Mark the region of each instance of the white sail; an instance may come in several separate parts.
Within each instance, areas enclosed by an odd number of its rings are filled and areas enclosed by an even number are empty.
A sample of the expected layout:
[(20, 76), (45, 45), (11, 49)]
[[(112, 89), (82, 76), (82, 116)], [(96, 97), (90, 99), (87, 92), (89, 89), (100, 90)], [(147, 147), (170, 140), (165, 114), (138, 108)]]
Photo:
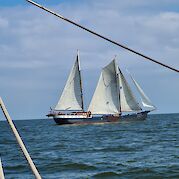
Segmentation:
[(119, 100), (119, 89), (117, 77), (117, 68), (115, 60), (112, 61), (112, 62), (102, 69), (102, 70), (98, 83), (91, 102), (88, 109), (93, 114), (118, 114), (120, 113)]
[(83, 102), (82, 95), (81, 78), (79, 66), (79, 55), (77, 55), (77, 58), (68, 78), (67, 82), (65, 86), (61, 96), (59, 100), (57, 106), (56, 104), (55, 110), (83, 110)]
[(124, 112), (129, 112), (136, 111), (140, 111), (141, 109), (131, 90), (129, 85), (128, 84), (125, 78), (120, 69), (119, 70), (119, 81), (120, 91), (120, 95), (121, 111)]
[(141, 98), (142, 104), (144, 107), (151, 108), (153, 110), (157, 109), (156, 108), (152, 103), (151, 101), (146, 95), (142, 89), (132, 76), (130, 73), (131, 78), (133, 81), (139, 93)]

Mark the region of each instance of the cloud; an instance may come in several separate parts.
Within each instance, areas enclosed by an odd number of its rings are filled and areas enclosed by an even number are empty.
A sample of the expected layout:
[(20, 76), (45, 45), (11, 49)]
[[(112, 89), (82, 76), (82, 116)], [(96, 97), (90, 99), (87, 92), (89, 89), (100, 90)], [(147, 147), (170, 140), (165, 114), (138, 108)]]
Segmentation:
[[(175, 93), (179, 88), (179, 83), (173, 83), (170, 85), (164, 81), (158, 83), (164, 78), (171, 81), (177, 81), (177, 74), (154, 64), (104, 41), (85, 32), (44, 12), (30, 5), (28, 6), (17, 6), (1, 8), (0, 15), (0, 54), (1, 88), (0, 90), (3, 97), (8, 100), (14, 116), (18, 118), (31, 118), (44, 116), (50, 105), (55, 105), (59, 96), (76, 55), (76, 50), (80, 48), (81, 60), (81, 65), (83, 70), (86, 101), (88, 105), (100, 73), (100, 69), (104, 66), (116, 55), (122, 69), (127, 68), (133, 72), (140, 81), (156, 104), (161, 112), (177, 112), (178, 98)], [(122, 1), (112, 0), (111, 2), (99, 0), (100, 1), (91, 1), (75, 4), (67, 1), (57, 6), (50, 6), (51, 9), (62, 14), (87, 27), (121, 43), (152, 57), (156, 58), (162, 62), (178, 68), (179, 66), (178, 54), (179, 42), (178, 34), (179, 28), (179, 12), (175, 11), (175, 6), (179, 4), (176, 0), (154, 1), (141, 0), (131, 1)], [(165, 96), (170, 94), (172, 96), (167, 100), (168, 104), (162, 104), (164, 100)], [(153, 86), (157, 86), (157, 93)], [(160, 96), (161, 89), (164, 93)]]
[(0, 28), (7, 28), (8, 27), (8, 23), (7, 19), (0, 17)]

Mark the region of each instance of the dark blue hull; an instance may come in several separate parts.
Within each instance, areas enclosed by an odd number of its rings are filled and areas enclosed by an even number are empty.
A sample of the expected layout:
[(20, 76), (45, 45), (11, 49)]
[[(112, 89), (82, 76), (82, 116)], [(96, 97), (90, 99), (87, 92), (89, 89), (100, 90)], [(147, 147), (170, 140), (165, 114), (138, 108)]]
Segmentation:
[(57, 124), (61, 125), (66, 124), (87, 124), (96, 123), (100, 123), (107, 122), (107, 120), (104, 120), (100, 117), (93, 117), (91, 118), (80, 118), (82, 119), (78, 118), (67, 118), (69, 119), (61, 118), (54, 118), (54, 120)]
[(60, 125), (71, 124), (89, 124), (112, 123), (117, 123), (121, 121), (130, 121), (141, 120), (145, 120), (147, 117), (148, 112), (151, 112), (149, 111), (145, 111), (143, 112), (142, 112), (135, 114), (119, 116), (118, 117), (116, 116), (104, 116), (98, 117), (94, 116), (96, 117), (86, 118), (67, 118), (69, 119), (65, 118), (58, 118), (54, 117), (54, 121), (58, 124)]

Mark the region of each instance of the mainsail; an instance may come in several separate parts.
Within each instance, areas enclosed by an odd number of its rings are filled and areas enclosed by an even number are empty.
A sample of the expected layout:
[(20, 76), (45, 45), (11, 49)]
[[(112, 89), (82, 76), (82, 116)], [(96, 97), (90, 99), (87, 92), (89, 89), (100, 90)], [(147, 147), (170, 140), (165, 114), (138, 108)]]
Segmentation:
[(125, 78), (120, 69), (119, 70), (119, 77), (120, 99), (121, 112), (125, 112), (140, 111), (141, 109), (131, 90), (130, 87), (127, 82)]
[(82, 92), (81, 77), (79, 63), (79, 54), (78, 52), (76, 60), (73, 67), (72, 68), (66, 84), (57, 105), (56, 104), (55, 110), (83, 110), (83, 99)]
[(119, 87), (118, 82), (117, 67), (116, 62), (114, 59), (112, 62), (102, 69), (102, 70), (98, 83), (91, 102), (88, 109), (93, 114), (118, 114), (120, 113), (120, 109), (119, 104), (120, 106), (119, 99)]
[(142, 89), (132, 76), (130, 73), (131, 78), (133, 81), (140, 95), (143, 107), (152, 108), (150, 109), (155, 110), (156, 108), (152, 103), (151, 101), (146, 95)]

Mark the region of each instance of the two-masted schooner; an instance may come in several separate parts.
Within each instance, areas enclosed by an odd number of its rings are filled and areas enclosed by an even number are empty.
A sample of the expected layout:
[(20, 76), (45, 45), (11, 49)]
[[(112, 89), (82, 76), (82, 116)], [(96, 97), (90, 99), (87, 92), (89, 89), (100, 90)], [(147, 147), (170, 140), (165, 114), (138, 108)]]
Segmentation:
[(134, 95), (122, 72), (117, 64), (115, 59), (102, 69), (98, 83), (90, 104), (87, 111), (84, 110), (83, 97), (83, 92), (81, 76), (79, 56), (79, 52), (78, 52), (75, 63), (74, 63), (67, 81), (61, 96), (55, 108), (51, 110), (47, 116), (53, 118), (57, 124), (84, 124), (97, 123), (118, 122), (122, 120), (142, 120), (146, 119), (148, 113), (155, 110), (155, 106), (151, 102), (142, 89), (132, 76), (130, 75), (141, 97), (142, 104), (145, 109), (144, 110), (141, 108)]

